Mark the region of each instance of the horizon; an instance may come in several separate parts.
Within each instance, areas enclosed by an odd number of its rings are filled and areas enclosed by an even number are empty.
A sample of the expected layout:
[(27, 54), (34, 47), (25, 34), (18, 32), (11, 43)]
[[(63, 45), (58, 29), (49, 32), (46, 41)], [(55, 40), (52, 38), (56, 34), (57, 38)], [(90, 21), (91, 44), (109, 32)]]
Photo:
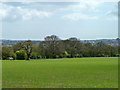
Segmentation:
[[(24, 41), (28, 40), (37, 41), (43, 41), (45, 40), (35, 39), (0, 39), (1, 40), (5, 40), (18, 41)], [(81, 41), (88, 40), (116, 40), (118, 38), (105, 38), (93, 39), (82, 39), (76, 38), (79, 40), (83, 40)], [(60, 38), (60, 40), (65, 40), (69, 39), (69, 38), (63, 39)], [(76, 37), (71, 37), (71, 38), (75, 38)]]

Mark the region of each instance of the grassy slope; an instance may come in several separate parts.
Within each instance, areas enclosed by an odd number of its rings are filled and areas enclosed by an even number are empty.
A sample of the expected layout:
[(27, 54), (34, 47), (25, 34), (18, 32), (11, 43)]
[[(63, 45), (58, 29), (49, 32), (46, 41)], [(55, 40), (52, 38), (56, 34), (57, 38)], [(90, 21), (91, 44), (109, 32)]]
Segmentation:
[(65, 58), (67, 59), (59, 59), (51, 60), (53, 59), (43, 60), (39, 60), (21, 61), (3, 61), (3, 88), (7, 88), (8, 87), (13, 88), (18, 87), (23, 88), (27, 87), (28, 88), (105, 88), (109, 87), (110, 88), (114, 88), (118, 87), (118, 58), (74, 58), (70, 59)]

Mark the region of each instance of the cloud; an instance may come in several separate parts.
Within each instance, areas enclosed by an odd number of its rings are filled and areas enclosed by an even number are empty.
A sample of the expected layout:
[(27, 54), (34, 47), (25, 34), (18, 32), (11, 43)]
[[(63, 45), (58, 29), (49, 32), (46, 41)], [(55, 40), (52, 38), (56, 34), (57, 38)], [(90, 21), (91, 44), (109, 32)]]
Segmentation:
[(53, 14), (51, 12), (36, 10), (38, 9), (32, 9), (18, 6), (14, 6), (1, 3), (0, 4), (1, 8), (0, 6), (0, 17), (2, 17), (4, 22), (5, 19), (5, 21), (9, 21), (22, 20), (28, 20), (37, 18), (38, 20), (38, 18), (42, 19), (43, 18), (47, 18), (51, 16)]
[(98, 16), (93, 16), (93, 13), (99, 12), (98, 8), (96, 7), (98, 7), (104, 2), (98, 2), (98, 0), (80, 0), (80, 2), (74, 5), (75, 4), (68, 5), (67, 7), (63, 8), (61, 8), (61, 11), (65, 10), (66, 11), (71, 11), (71, 13), (69, 14), (64, 15), (63, 14), (62, 19), (67, 20), (77, 21), (80, 20), (97, 20), (98, 18)]
[(98, 7), (102, 4), (104, 3), (99, 1), (101, 0), (97, 1), (99, 0), (80, 0), (80, 2), (76, 4), (72, 4), (67, 6), (68, 7), (62, 8), (61, 7), (61, 11), (65, 10), (66, 11), (71, 11), (71, 13), (69, 14), (64, 15), (63, 14), (62, 19), (67, 20), (77, 21), (82, 20), (95, 20), (99, 19), (98, 15), (96, 16), (92, 14), (100, 13), (99, 12), (99, 11)]
[(82, 15), (82, 11), (90, 10), (88, 11), (96, 11), (96, 7), (101, 3), (99, 3), (95, 0), (90, 2), (91, 1), (87, 1), (81, 0), (81, 2), (77, 3), (57, 3), (59, 5), (56, 5), (56, 3), (46, 3), (48, 4), (46, 5), (39, 3), (33, 3), (33, 4), (30, 2), (22, 2), (22, 5), (11, 5), (12, 3), (10, 4), (0, 3), (1, 8), (0, 9), (0, 15), (2, 15), (4, 21), (8, 21), (23, 20), (29, 20), (37, 18), (43, 19), (41, 18), (47, 18), (54, 14), (52, 13), (58, 13), (56, 12), (63, 11), (61, 12), (66, 11), (77, 12), (81, 12), (81, 13), (75, 13), (71, 15), (66, 15), (61, 17), (63, 18), (68, 17), (66, 18), (72, 17), (73, 20), (77, 20), (78, 18), (78, 20), (83, 18), (84, 19), (97, 19), (97, 17), (90, 17), (84, 14), (83, 13)]
[(99, 2), (95, 0), (90, 1), (92, 0), (88, 1), (90, 0), (86, 1), (88, 0), (82, 0), (76, 4), (71, 4), (66, 7), (62, 8), (59, 9), (61, 10), (65, 10), (78, 11), (85, 11), (83, 10), (92, 11), (96, 11), (96, 8), (103, 2)]
[(117, 16), (119, 14), (117, 13), (119, 12), (110, 10), (106, 12), (105, 15), (112, 15)]
[(42, 18), (51, 16), (53, 14), (51, 12), (41, 11), (34, 9), (26, 9), (19, 7), (17, 7), (17, 9), (19, 12), (18, 13), (22, 18), (24, 20), (29, 20), (33, 18)]
[(108, 17), (104, 19), (107, 19), (105, 20), (112, 21), (117, 21), (118, 19), (118, 12), (116, 11), (110, 10), (108, 11), (104, 14)]
[[(82, 20), (96, 20), (101, 17), (99, 16), (101, 15), (98, 15), (100, 9), (99, 9), (101, 4), (103, 4), (104, 0), (80, 0), (80, 2), (75, 3), (71, 2), (65, 3), (63, 2), (59, 3), (53, 2), (55, 3), (46, 3), (30, 2), (22, 2), (22, 1), (16, 4), (17, 3), (11, 3), (7, 4), (9, 3), (0, 3), (0, 16), (2, 16), (4, 21), (8, 21), (23, 20), (40, 19), (47, 18), (51, 17), (53, 14), (56, 15), (56, 13), (60, 15), (64, 15), (59, 17), (62, 17), (62, 19), (69, 20), (75, 20), (73, 21)], [(117, 13), (111, 10), (112, 11), (108, 11), (105, 15), (111, 17), (110, 15), (116, 15)], [(63, 13), (64, 14), (59, 14), (59, 13)]]
[(97, 20), (99, 18), (96, 16), (89, 16), (85, 14), (79, 13), (71, 13), (73, 14), (69, 14), (62, 16), (62, 19), (75, 21), (82, 20)]

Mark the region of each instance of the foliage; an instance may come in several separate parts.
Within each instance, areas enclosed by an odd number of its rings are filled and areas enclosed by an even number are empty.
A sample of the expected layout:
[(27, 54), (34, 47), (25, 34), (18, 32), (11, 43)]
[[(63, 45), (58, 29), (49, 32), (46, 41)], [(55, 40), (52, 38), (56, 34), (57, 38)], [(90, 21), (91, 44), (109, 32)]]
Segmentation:
[(36, 52), (32, 52), (31, 55), (31, 57), (29, 58), (33, 59), (37, 59), (37, 55), (38, 56)]
[(21, 51), (16, 51), (16, 59), (19, 60), (25, 60), (27, 57), (27, 55), (25, 51), (23, 50), (19, 50)]
[(16, 53), (14, 53), (13, 56), (13, 60), (16, 60)]
[(119, 56), (117, 55), (118, 53), (117, 49), (118, 50), (117, 46), (114, 46), (108, 45), (102, 42), (94, 43), (83, 43), (78, 39), (74, 37), (75, 38), (70, 38), (66, 40), (60, 40), (57, 36), (53, 35), (52, 36), (48, 36), (44, 39), (46, 40), (41, 42), (40, 43), (38, 47), (37, 53), (41, 56), (43, 57), (41, 58), (67, 58), (82, 57), (112, 57)]
[(4, 60), (8, 60), (9, 58), (14, 56), (14, 53), (12, 48), (7, 46), (3, 46), (2, 49), (2, 59)]
[(19, 42), (14, 45), (13, 44), (13, 48), (14, 52), (21, 50), (24, 50), (26, 52), (27, 56), (27, 58), (25, 59), (29, 60), (32, 52), (33, 44), (31, 40), (26, 40), (28, 41), (20, 42)]
[(33, 44), (31, 40), (27, 40), (29, 41), (24, 41), (23, 44), (23, 48), (25, 51), (27, 55), (27, 60), (29, 60), (32, 52)]
[[(45, 41), (40, 41), (39, 45), (34, 43), (30, 40), (25, 41), (16, 43), (16, 44), (11, 47), (8, 47), (7, 45), (8, 50), (3, 50), (3, 59), (6, 59), (11, 56), (15, 59), (15, 57), (13, 53), (14, 50), (14, 54), (16, 51), (24, 50), (26, 52), (27, 58), (25, 59), (29, 60), (31, 57), (31, 59), (48, 58), (69, 58), (86, 57), (115, 57), (119, 56), (118, 50), (118, 46), (114, 46), (106, 44), (102, 42), (92, 43), (86, 42), (88, 43), (83, 43), (78, 39), (74, 37), (64, 40), (61, 40), (58, 36), (54, 35), (50, 35), (52, 36), (46, 36), (44, 40)], [(3, 49), (6, 49), (4, 46)], [(11, 52), (12, 54), (12, 55), (10, 54)]]

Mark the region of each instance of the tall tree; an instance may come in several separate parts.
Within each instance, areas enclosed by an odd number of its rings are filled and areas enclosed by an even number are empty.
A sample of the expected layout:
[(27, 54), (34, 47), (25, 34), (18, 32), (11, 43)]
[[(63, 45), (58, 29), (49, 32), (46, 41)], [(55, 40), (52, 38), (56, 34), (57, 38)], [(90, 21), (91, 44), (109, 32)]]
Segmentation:
[(70, 57), (74, 57), (79, 54), (80, 56), (81, 48), (81, 44), (80, 40), (79, 40), (76, 38), (70, 38), (68, 39), (63, 41), (65, 46), (65, 50), (70, 54)]
[(59, 38), (59, 37), (55, 35), (53, 35), (45, 37), (45, 45), (47, 49), (47, 54), (49, 50), (50, 53), (51, 54), (49, 54), (51, 58), (56, 58), (58, 55), (58, 58), (63, 51), (64, 53), (64, 46), (62, 42)]
[(27, 56), (27, 60), (29, 60), (32, 52), (33, 46), (33, 44), (31, 40), (27, 40), (29, 41), (24, 41), (23, 44), (22, 49), (23, 47), (26, 52)]
[(32, 52), (33, 46), (33, 44), (31, 40), (26, 40), (28, 41), (20, 42), (18, 43), (13, 46), (14, 53), (15, 52), (21, 50), (25, 50), (25, 51), (27, 55), (27, 60), (29, 60)]
[(9, 59), (9, 57), (13, 57), (14, 53), (13, 54), (13, 49), (12, 48), (7, 46), (3, 46), (2, 49), (2, 59), (5, 60)]
[(14, 51), (15, 52), (20, 50), (23, 49), (23, 42), (19, 42), (14, 45), (12, 47)]

